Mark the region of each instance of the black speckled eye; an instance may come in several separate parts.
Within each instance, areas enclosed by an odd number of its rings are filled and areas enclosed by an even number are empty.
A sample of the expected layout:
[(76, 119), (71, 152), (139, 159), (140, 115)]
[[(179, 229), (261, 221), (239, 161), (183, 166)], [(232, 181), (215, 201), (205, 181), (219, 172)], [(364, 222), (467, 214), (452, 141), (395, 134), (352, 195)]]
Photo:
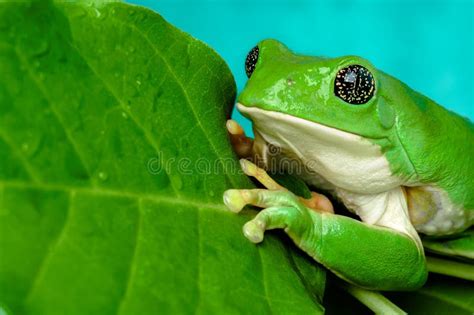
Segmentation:
[(254, 70), (258, 59), (259, 54), (259, 50), (258, 46), (254, 46), (247, 55), (245, 62), (245, 70), (248, 78), (250, 78), (250, 77)]
[(360, 65), (351, 65), (342, 69), (337, 73), (334, 85), (334, 92), (336, 96), (348, 103), (357, 105), (358, 104), (365, 104), (373, 97), (375, 90), (375, 81), (372, 75), (368, 69)]

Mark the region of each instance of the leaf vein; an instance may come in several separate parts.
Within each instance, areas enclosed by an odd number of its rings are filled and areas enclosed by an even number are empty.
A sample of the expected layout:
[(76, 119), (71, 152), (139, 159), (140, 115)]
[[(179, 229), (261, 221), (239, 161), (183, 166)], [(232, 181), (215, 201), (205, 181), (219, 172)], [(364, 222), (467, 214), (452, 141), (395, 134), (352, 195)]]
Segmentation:
[(33, 166), (32, 165), (21, 152), (14, 144), (14, 141), (11, 140), (9, 136), (8, 137), (4, 131), (3, 133), (1, 129), (0, 131), (0, 135), (11, 149), (13, 150), (15, 155), (17, 155), (21, 162), (25, 171), (35, 183), (41, 183), (40, 177)]
[(66, 137), (74, 151), (78, 159), (88, 174), (90, 180), (88, 181), (94, 186), (95, 186), (92, 180), (91, 172), (88, 168), (86, 163), (80, 152), (74, 139), (65, 125), (56, 109), (53, 105), (53, 101), (49, 97), (44, 86), (43, 85), (34, 74), (30, 64), (28, 62), (24, 55), (15, 47), (15, 52), (18, 57), (20, 61), (26, 68), (28, 74), (46, 101), (46, 102), (56, 118), (58, 122), (62, 128)]
[(121, 314), (123, 310), (124, 304), (130, 294), (131, 288), (131, 283), (133, 278), (136, 273), (136, 263), (138, 248), (138, 244), (140, 232), (142, 225), (142, 221), (143, 217), (142, 212), (142, 199), (138, 199), (137, 218), (137, 224), (134, 241), (134, 247), (130, 262), (128, 274), (127, 276), (126, 287), (120, 300), (117, 310), (116, 314)]
[(263, 294), (270, 313), (271, 314), (273, 314), (273, 312), (272, 308), (268, 294), (268, 289), (266, 283), (266, 274), (264, 269), (263, 258), (261, 251), (258, 247), (257, 249), (256, 249), (259, 255), (259, 259), (261, 268), (261, 274), (263, 290)]
[(154, 194), (150, 194), (131, 192), (117, 190), (98, 187), (83, 187), (70, 185), (56, 184), (40, 184), (18, 181), (0, 180), (0, 184), (11, 187), (27, 189), (35, 189), (47, 191), (65, 191), (70, 192), (74, 191), (80, 193), (89, 194), (93, 194), (136, 199), (144, 199), (156, 202), (163, 202), (178, 205), (190, 205), (195, 207), (214, 210), (230, 214), (230, 212), (226, 211), (223, 203), (207, 203), (185, 197), (177, 198)]
[(75, 192), (69, 192), (68, 197), (68, 207), (66, 210), (66, 217), (62, 226), (55, 240), (51, 241), (50, 245), (42, 261), (39, 266), (37, 271), (33, 278), (32, 283), (26, 295), (25, 304), (27, 304), (33, 296), (33, 294), (36, 290), (39, 285), (40, 281), (44, 275), (46, 269), (54, 251), (58, 244), (64, 239), (65, 235), (66, 228), (70, 220), (72, 212), (72, 201), (75, 195)]

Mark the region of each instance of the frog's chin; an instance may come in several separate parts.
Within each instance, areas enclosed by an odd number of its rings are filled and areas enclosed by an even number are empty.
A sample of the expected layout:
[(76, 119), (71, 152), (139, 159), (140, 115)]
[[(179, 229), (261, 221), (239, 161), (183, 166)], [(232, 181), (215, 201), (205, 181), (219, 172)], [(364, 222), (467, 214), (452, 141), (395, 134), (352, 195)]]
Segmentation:
[[(261, 144), (254, 146), (263, 152), (256, 152), (272, 167), (277, 167), (273, 163), (282, 163), (282, 156), (286, 159), (282, 167), (286, 169), (285, 165), (298, 168), (295, 172), (308, 183), (325, 189), (334, 190), (341, 189), (358, 193), (370, 194), (382, 192), (401, 185), (401, 179), (392, 175), (389, 165), (379, 146), (360, 136), (300, 118), (283, 113), (265, 110), (255, 107), (249, 107), (237, 102), (237, 107), (240, 112), (252, 120), (256, 142)], [(272, 153), (267, 144), (271, 144), (279, 148), (279, 156), (271, 157)]]

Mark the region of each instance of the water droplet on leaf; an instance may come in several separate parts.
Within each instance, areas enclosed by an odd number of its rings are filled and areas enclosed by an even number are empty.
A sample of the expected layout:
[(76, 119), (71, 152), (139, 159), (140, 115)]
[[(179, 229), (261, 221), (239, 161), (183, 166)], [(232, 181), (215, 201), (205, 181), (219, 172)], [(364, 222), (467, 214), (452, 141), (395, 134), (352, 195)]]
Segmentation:
[(136, 84), (139, 86), (142, 84), (143, 76), (142, 74), (138, 74), (135, 79), (136, 79)]
[(101, 17), (102, 14), (101, 13), (97, 8), (94, 8), (94, 11), (97, 18)]
[(98, 176), (101, 181), (106, 181), (108, 178), (108, 174), (105, 172), (100, 172), (99, 171)]
[(24, 152), (27, 157), (31, 157), (35, 155), (39, 150), (42, 144), (42, 140), (43, 140), (42, 136), (40, 134), (34, 133), (36, 134), (29, 134), (28, 139), (28, 141), (23, 143), (21, 146), (22, 151)]

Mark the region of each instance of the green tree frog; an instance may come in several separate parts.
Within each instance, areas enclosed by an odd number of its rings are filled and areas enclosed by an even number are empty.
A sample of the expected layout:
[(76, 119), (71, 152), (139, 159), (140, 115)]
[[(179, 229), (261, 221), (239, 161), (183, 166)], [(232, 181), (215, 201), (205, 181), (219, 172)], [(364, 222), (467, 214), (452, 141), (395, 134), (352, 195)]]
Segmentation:
[[(237, 102), (238, 111), (253, 121), (254, 141), (246, 138), (240, 126), (229, 120), (227, 126), (238, 154), (258, 156), (266, 169), (273, 163), (285, 163), (301, 170), (298, 174), (307, 184), (323, 189), (332, 195), (358, 216), (360, 220), (334, 213), (330, 200), (314, 192), (309, 200), (298, 197), (275, 182), (261, 169), (249, 161), (241, 160), (245, 173), (255, 177), (268, 189), (231, 189), (224, 192), (224, 202), (231, 211), (238, 212), (246, 205), (253, 205), (264, 209), (243, 226), (244, 235), (255, 244), (263, 241), (264, 230), (283, 228), (295, 244), (338, 276), (352, 283), (369, 289), (386, 290), (412, 290), (423, 285), (427, 277), (426, 261), (419, 234), (438, 236), (452, 235), (468, 229), (474, 222), (474, 126), (470, 121), (451, 112), (387, 74), (377, 69), (366, 60), (355, 56), (332, 58), (313, 57), (294, 54), (286, 46), (275, 40), (264, 40), (251, 50), (246, 59), (246, 71), (249, 79)], [(272, 153), (272, 147), (278, 147), (277, 154)]]

